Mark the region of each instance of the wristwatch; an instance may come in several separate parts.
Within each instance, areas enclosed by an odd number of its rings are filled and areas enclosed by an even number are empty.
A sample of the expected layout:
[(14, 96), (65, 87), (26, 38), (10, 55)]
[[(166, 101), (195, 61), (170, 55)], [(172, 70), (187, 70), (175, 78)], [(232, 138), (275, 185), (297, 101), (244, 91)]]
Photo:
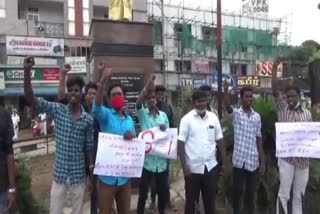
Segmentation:
[(15, 188), (12, 188), (8, 189), (8, 192), (11, 193), (15, 193), (16, 191), (16, 189)]
[(94, 165), (92, 163), (89, 167), (89, 169), (93, 169), (94, 167)]

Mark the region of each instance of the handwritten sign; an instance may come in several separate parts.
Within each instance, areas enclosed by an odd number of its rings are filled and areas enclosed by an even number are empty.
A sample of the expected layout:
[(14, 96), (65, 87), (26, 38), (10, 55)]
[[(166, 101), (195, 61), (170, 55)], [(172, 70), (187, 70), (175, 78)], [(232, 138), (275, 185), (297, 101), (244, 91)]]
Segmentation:
[(146, 155), (152, 155), (168, 159), (177, 159), (177, 130), (176, 128), (172, 128), (165, 130), (167, 131), (162, 131), (158, 128), (157, 127), (141, 132), (139, 135), (138, 139), (145, 143), (145, 149)]
[(138, 139), (134, 139), (130, 141), (125, 141), (122, 136), (115, 135), (103, 133), (99, 133), (98, 148), (96, 162), (94, 170), (94, 174), (99, 175), (107, 176), (124, 177), (141, 177), (144, 162), (145, 150), (145, 144)]
[(276, 157), (295, 157), (316, 158), (320, 158), (320, 122), (299, 122), (301, 123), (295, 122), (297, 123), (276, 123)]

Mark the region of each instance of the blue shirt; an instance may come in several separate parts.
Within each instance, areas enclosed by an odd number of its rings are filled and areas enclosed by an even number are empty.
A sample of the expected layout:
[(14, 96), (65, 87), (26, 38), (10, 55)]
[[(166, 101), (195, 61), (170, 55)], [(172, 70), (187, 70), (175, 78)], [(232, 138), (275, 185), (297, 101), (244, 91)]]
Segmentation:
[(58, 183), (65, 184), (69, 178), (71, 186), (83, 183), (86, 177), (85, 170), (85, 150), (93, 150), (94, 143), (93, 136), (93, 118), (89, 114), (85, 112), (83, 108), (79, 119), (74, 123), (70, 112), (68, 106), (60, 103), (53, 102), (49, 102), (39, 98), (36, 98), (36, 112), (41, 113), (45, 112), (53, 117), (55, 122), (56, 136), (56, 155), (53, 174), (54, 180)]
[[(94, 100), (93, 104), (92, 111), (96, 117), (100, 125), (101, 131), (105, 133), (113, 134), (118, 135), (123, 135), (128, 131), (132, 131), (130, 132), (135, 133), (135, 128), (133, 120), (129, 115), (125, 115), (122, 119), (114, 109), (107, 108), (102, 105), (98, 106), (95, 100)], [(121, 177), (103, 176), (99, 176), (99, 179), (104, 183), (110, 185), (115, 185), (119, 186), (123, 185), (127, 183), (129, 179), (127, 178)]]
[[(155, 127), (159, 127), (161, 124), (166, 125), (166, 128), (170, 128), (169, 125), (169, 121), (167, 116), (165, 112), (159, 111), (158, 112), (156, 116), (154, 116), (150, 113), (148, 108), (146, 108), (142, 105), (141, 109), (137, 109), (137, 116), (139, 120), (141, 126), (141, 130), (144, 131)], [(167, 163), (168, 163), (166, 159), (151, 155), (146, 155), (145, 157), (144, 164), (144, 168), (152, 172), (160, 173), (166, 170), (168, 167)]]

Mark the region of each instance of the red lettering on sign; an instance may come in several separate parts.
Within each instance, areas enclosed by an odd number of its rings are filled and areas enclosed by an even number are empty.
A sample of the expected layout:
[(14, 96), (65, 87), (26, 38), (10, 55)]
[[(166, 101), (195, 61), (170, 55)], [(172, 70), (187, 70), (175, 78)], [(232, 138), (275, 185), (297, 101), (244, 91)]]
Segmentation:
[[(145, 136), (150, 135), (151, 135), (151, 139), (154, 139), (155, 135), (154, 137), (154, 132), (150, 131), (152, 130), (149, 130), (145, 131), (142, 135), (141, 137), (144, 141)], [(150, 146), (149, 149), (148, 149), (144, 152), (147, 154), (151, 152), (152, 150), (152, 144), (150, 142), (146, 142), (146, 144)]]
[(169, 147), (168, 155), (170, 155), (172, 145), (173, 141), (173, 137), (171, 137), (171, 139)]

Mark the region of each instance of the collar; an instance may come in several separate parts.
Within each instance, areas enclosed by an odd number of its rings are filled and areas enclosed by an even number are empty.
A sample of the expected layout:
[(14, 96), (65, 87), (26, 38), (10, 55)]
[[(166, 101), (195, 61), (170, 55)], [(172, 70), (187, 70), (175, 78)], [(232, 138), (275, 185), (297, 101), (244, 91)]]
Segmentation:
[[(80, 106), (81, 110), (80, 119), (81, 119), (85, 117), (86, 117), (87, 113), (88, 114), (85, 110), (85, 109), (81, 104)], [(67, 104), (66, 107), (67, 112), (71, 115), (71, 113), (69, 109), (69, 104)]]
[[(157, 106), (155, 107), (157, 115), (161, 114), (160, 113), (160, 112)], [(151, 113), (148, 107), (147, 106), (146, 110), (149, 115), (151, 115)]]
[[(118, 112), (113, 108), (111, 108), (111, 113), (114, 114), (118, 114)], [(123, 110), (122, 111), (123, 115), (126, 117), (127, 117), (127, 113)]]
[(251, 115), (255, 113), (255, 112), (251, 106), (250, 111), (250, 112), (243, 111), (245, 110), (242, 108), (242, 107), (241, 105), (240, 110), (242, 113), (249, 113)]
[[(194, 116), (196, 117), (200, 117), (201, 118), (199, 114), (197, 113), (195, 109), (192, 110)], [(208, 110), (205, 111), (205, 116), (202, 118), (207, 118), (208, 116)]]
[(303, 111), (303, 109), (301, 105), (301, 103), (298, 103), (296, 107), (294, 109), (290, 109), (289, 105), (287, 105), (287, 109), (290, 111), (301, 111), (299, 112)]

